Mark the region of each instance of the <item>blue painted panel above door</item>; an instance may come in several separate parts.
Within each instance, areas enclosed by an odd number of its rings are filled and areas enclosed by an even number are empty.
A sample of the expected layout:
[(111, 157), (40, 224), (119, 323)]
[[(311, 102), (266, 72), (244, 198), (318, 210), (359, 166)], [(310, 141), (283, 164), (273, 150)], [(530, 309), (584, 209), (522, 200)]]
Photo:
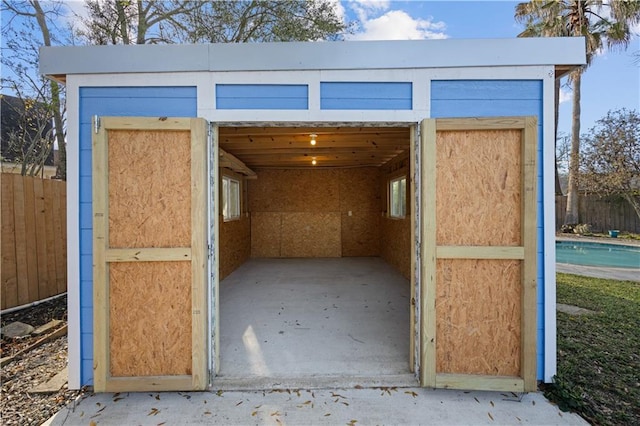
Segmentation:
[(217, 84), (215, 89), (216, 93), (216, 109), (238, 109), (251, 110), (255, 109), (276, 110), (304, 110), (308, 109), (308, 86), (304, 84), (300, 85), (278, 84)]
[(320, 98), (321, 109), (326, 110), (412, 110), (412, 82), (321, 82), (320, 91)]

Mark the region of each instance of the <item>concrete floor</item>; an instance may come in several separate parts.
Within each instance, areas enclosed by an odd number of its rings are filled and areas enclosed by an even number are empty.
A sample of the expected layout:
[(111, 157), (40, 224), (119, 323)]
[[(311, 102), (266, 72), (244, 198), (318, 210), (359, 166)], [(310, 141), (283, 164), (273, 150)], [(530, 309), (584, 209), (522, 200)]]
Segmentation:
[(251, 259), (225, 279), (220, 286), (220, 371), (213, 384), (216, 389), (251, 389), (304, 387), (309, 388), (363, 385), (407, 386), (416, 385), (415, 377), (409, 372), (409, 282), (380, 258), (324, 258), (320, 259)]

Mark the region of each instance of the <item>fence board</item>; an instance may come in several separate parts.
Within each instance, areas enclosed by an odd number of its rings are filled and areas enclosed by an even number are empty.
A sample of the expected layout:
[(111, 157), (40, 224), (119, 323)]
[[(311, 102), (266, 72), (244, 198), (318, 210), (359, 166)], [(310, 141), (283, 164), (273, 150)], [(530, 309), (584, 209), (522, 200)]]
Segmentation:
[(38, 281), (37, 258), (37, 250), (36, 243), (37, 239), (35, 223), (35, 210), (34, 187), (34, 179), (23, 179), (24, 201), (25, 233), (26, 250), (28, 290), (27, 298), (28, 302), (39, 296)]
[(24, 304), (29, 302), (29, 296), (28, 291), (29, 287), (28, 276), (27, 251), (25, 234), (26, 235), (25, 211), (24, 206), (24, 181), (20, 175), (12, 175), (13, 185), (14, 207), (14, 224), (16, 237), (14, 241), (16, 257), (18, 305)]
[[(580, 196), (579, 203), (579, 223), (585, 223), (591, 225), (593, 231), (598, 232), (605, 232), (612, 229), (629, 232), (640, 233), (640, 221), (633, 208), (626, 200), (617, 200), (611, 201), (595, 196)], [(556, 196), (556, 228), (558, 231), (564, 222), (566, 206), (566, 196)], [(636, 198), (640, 201), (640, 197)]]
[(2, 291), (2, 309), (18, 305), (17, 292), (16, 258), (15, 247), (15, 231), (13, 209), (13, 179), (2, 175), (1, 184), (2, 193), (1, 196), (2, 200), (1, 204), (2, 208), (1, 225), (2, 239), (1, 243), (2, 255), (2, 269), (1, 273), (2, 285), (1, 289)]
[(2, 205), (1, 228), (2, 267), (1, 276), (1, 308), (5, 309), (43, 299), (66, 291), (66, 182), (45, 180), (8, 173), (2, 173), (1, 178), (2, 185), (1, 200)]

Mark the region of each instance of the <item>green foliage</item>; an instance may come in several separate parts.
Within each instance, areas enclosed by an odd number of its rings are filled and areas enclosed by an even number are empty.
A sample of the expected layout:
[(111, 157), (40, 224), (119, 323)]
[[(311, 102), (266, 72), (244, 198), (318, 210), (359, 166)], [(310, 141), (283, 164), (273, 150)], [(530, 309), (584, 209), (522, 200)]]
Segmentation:
[(559, 303), (569, 304), (593, 310), (595, 314), (581, 315), (558, 314), (558, 371), (555, 383), (547, 388), (546, 394), (562, 408), (575, 410), (594, 424), (613, 425), (640, 424), (640, 411), (637, 406), (640, 399), (640, 385), (638, 373), (640, 369), (640, 289), (640, 283), (609, 280), (563, 274), (558, 274), (557, 285), (557, 298)]

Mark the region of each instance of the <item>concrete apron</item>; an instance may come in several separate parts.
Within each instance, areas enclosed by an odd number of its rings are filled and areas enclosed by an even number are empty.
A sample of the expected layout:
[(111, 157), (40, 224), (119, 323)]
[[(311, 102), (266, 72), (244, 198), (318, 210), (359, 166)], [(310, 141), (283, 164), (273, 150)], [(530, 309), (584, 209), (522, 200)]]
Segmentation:
[(93, 394), (60, 411), (45, 424), (52, 425), (159, 425), (181, 425), (204, 424), (239, 425), (259, 424), (276, 425), (356, 425), (382, 424), (479, 425), (485, 424), (589, 425), (576, 414), (564, 413), (538, 393), (520, 395), (496, 392), (470, 392), (413, 388), (373, 388), (369, 389), (234, 391), (180, 393), (176, 392), (154, 393)]
[(409, 319), (409, 283), (377, 257), (353, 259), (309, 259), (251, 260), (227, 278), (220, 287), (221, 368), (210, 392), (150, 392), (89, 395), (59, 412), (47, 423), (53, 425), (128, 424), (216, 424), (235, 425), (258, 424), (292, 425), (315, 424), (549, 424), (588, 424), (577, 415), (562, 412), (538, 393), (520, 395), (511, 393), (422, 389), (417, 387), (417, 382), (408, 365)]

